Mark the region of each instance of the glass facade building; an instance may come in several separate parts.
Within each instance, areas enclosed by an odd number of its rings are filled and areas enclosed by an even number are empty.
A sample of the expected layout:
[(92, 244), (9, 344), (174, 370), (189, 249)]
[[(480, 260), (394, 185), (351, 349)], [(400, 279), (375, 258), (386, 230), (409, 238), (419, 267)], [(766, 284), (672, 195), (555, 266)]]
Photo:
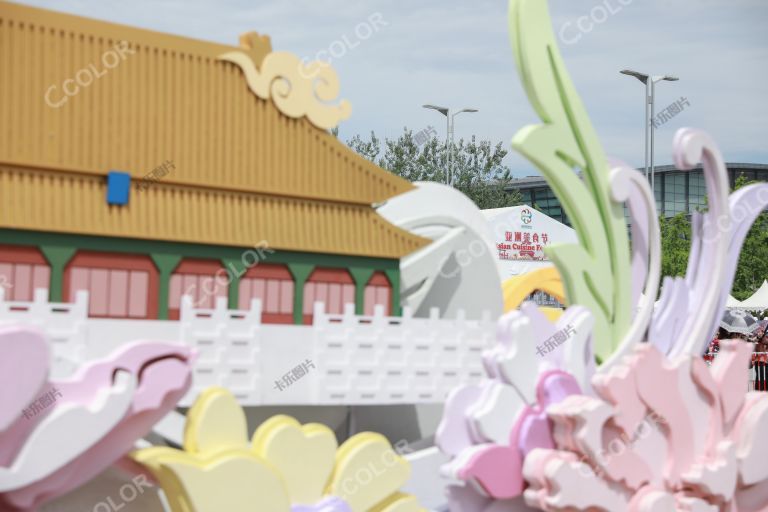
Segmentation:
[[(666, 217), (671, 217), (679, 213), (689, 214), (706, 207), (706, 187), (701, 167), (688, 171), (681, 171), (671, 165), (655, 167), (655, 194), (658, 211)], [(522, 202), (531, 206), (551, 217), (570, 226), (570, 222), (550, 187), (542, 177), (530, 177), (514, 180), (506, 189), (510, 191), (518, 189), (522, 196)], [(755, 164), (731, 163), (727, 165), (730, 185), (732, 190), (738, 176), (743, 175), (749, 180), (768, 181), (768, 164)]]

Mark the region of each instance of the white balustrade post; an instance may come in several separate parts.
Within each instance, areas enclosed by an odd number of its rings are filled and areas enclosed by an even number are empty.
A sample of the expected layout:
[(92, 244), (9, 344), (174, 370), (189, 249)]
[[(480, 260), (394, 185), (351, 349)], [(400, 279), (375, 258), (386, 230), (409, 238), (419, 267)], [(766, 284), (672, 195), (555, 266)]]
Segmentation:
[(181, 297), (180, 312), (180, 321), (182, 322), (191, 320), (193, 317), (193, 308), (192, 297), (188, 295), (184, 295)]
[(320, 325), (324, 325), (328, 323), (327, 316), (325, 312), (325, 307), (324, 303), (318, 301), (314, 303), (313, 308), (313, 325), (317, 326)]
[(253, 322), (257, 325), (263, 325), (263, 318), (262, 304), (260, 298), (252, 298), (250, 305), (250, 309), (248, 314), (249, 320)]

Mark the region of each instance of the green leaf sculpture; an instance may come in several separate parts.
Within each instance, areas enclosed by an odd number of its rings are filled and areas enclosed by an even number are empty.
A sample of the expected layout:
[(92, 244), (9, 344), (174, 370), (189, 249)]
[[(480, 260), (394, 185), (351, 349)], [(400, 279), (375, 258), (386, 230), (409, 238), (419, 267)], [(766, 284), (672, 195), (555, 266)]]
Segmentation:
[[(580, 243), (552, 246), (546, 251), (561, 274), (569, 303), (583, 305), (592, 311), (595, 321), (593, 346), (598, 357), (605, 361), (620, 342), (632, 322), (630, 257), (628, 239), (622, 204), (612, 201), (607, 160), (586, 112), (566, 70), (555, 40), (546, 0), (510, 0), (509, 18), (511, 39), (518, 70), (529, 100), (543, 123), (522, 128), (514, 137), (511, 145), (532, 162), (544, 175), (572, 223)], [(581, 179), (574, 171), (575, 167), (582, 171)]]

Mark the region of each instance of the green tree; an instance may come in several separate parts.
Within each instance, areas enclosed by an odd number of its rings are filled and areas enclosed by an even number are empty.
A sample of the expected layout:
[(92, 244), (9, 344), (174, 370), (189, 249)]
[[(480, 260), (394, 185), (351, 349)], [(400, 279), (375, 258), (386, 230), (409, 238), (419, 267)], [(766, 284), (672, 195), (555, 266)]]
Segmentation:
[(659, 218), (662, 249), (661, 276), (684, 276), (686, 271), (690, 252), (691, 236), (691, 224), (685, 213), (680, 213), (668, 219), (662, 216)]
[[(510, 169), (501, 162), (507, 153), (500, 143), (493, 145), (487, 140), (478, 141), (473, 137), (468, 141), (462, 139), (455, 144), (451, 151), (451, 167), (453, 171), (453, 185), (476, 203), (479, 208), (484, 209), (520, 205), (521, 197), (518, 191), (506, 192), (504, 187), (512, 180)], [(369, 139), (365, 140), (357, 135), (347, 142), (350, 148), (381, 167), (410, 181), (432, 181), (445, 183), (448, 164), (446, 145), (433, 136), (421, 145), (416, 143), (413, 132), (405, 128), (403, 134), (396, 139), (385, 139), (383, 145), (372, 131)]]
[(348, 146), (359, 154), (372, 162), (377, 163), (376, 159), (381, 150), (381, 141), (376, 136), (372, 130), (368, 141), (364, 141), (359, 135), (355, 135), (351, 140), (347, 141)]
[[(741, 253), (732, 291), (732, 295), (739, 300), (744, 300), (753, 294), (761, 285), (764, 280), (768, 278), (768, 213), (764, 212), (760, 214), (751, 228), (744, 242)], [(734, 191), (755, 182), (747, 179), (743, 174), (736, 178)]]
[[(768, 213), (763, 212), (758, 217), (748, 233), (741, 250), (739, 261), (731, 293), (737, 300), (744, 300), (753, 294), (768, 277)], [(691, 234), (691, 225), (688, 217), (684, 212), (670, 218), (660, 218), (660, 225), (662, 248), (662, 276), (681, 276), (685, 273), (690, 252)], [(753, 183), (741, 174), (736, 180), (734, 190)]]

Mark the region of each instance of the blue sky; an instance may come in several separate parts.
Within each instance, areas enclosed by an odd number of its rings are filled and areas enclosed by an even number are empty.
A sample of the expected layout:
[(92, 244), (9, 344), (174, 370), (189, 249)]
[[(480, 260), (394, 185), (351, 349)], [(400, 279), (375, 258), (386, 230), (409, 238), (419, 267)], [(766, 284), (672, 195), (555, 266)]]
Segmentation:
[[(23, 0), (27, 4), (195, 38), (236, 45), (239, 34), (253, 30), (271, 35), (273, 48), (312, 58), (344, 38), (350, 43), (342, 52), (338, 43), (333, 48), (337, 55), (332, 64), (340, 76), (342, 95), (353, 103), (353, 116), (339, 127), (342, 140), (374, 131), (380, 136), (396, 137), (405, 126), (417, 131), (433, 125), (441, 138), (445, 135), (444, 116), (421, 108), (424, 103), (480, 109), (478, 113), (457, 116), (456, 138), (475, 135), (508, 145), (516, 130), (537, 120), (521, 88), (509, 46), (505, 0), (427, 0), (423, 1), (367, 0), (249, 0), (130, 0)], [(675, 74), (681, 81), (661, 84), (656, 91), (658, 110), (684, 96), (691, 105), (656, 131), (656, 164), (671, 164), (671, 141), (676, 128), (691, 126), (707, 130), (719, 144), (726, 161), (768, 163), (768, 0), (549, 0), (554, 28), (561, 37), (562, 55), (608, 154), (638, 167), (643, 165), (643, 85), (617, 72), (627, 67), (654, 74)], [(518, 176), (537, 174), (534, 168), (518, 154), (510, 154), (505, 161)], [(380, 21), (371, 37), (357, 37), (354, 30), (373, 15)]]

